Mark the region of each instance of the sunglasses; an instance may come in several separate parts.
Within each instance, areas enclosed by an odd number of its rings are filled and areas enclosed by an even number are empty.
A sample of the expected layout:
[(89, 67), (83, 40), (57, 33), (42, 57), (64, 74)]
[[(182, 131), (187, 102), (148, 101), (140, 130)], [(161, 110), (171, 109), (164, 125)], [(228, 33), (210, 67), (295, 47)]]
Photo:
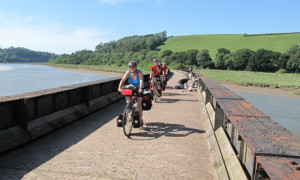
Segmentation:
[(136, 68), (136, 66), (128, 66), (131, 68)]

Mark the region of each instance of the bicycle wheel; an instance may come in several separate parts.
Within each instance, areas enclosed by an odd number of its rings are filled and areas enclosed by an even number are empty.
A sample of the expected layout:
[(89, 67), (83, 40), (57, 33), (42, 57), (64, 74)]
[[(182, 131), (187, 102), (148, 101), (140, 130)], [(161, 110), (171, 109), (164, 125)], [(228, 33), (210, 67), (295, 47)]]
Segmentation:
[(133, 124), (133, 118), (132, 113), (133, 115), (132, 109), (129, 103), (125, 108), (123, 115), (123, 130), (125, 135), (129, 138), (130, 138), (130, 136)]
[(157, 86), (154, 86), (153, 89), (153, 97), (156, 103), (158, 100), (158, 91)]

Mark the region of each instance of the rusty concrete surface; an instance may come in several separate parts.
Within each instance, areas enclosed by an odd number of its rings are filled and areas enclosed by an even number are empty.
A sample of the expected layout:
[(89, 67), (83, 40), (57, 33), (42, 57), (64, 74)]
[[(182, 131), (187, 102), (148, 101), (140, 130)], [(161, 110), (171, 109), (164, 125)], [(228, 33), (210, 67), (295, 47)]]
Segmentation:
[(176, 71), (170, 80), (161, 100), (157, 103), (153, 103), (153, 108), (149, 111), (144, 111), (144, 127), (137, 129), (133, 129), (132, 139), (128, 139), (123, 133), (122, 128), (118, 128), (115, 123), (117, 116), (125, 108), (125, 101), (120, 101), (91, 115), (32, 142), (4, 154), (0, 155), (0, 176), (2, 180), (9, 179), (128, 179), (189, 179), (193, 180), (200, 179), (213, 179), (213, 170), (208, 148), (206, 136), (206, 132), (203, 125), (203, 119), (199, 119), (199, 104), (196, 92), (186, 92), (173, 88), (179, 79), (183, 78), (184, 74)]

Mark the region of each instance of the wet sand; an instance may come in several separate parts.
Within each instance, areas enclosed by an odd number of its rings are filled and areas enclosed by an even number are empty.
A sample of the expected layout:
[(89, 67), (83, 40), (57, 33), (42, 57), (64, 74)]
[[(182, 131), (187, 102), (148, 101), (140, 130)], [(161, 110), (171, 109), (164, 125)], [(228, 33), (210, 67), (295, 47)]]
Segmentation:
[[(276, 89), (270, 88), (259, 87), (253, 86), (243, 86), (231, 83), (222, 83), (224, 86), (232, 90), (257, 94), (270, 95), (285, 97), (298, 98), (300, 98), (300, 96), (295, 94), (295, 91), (289, 90), (290, 91), (277, 88)], [(114, 72), (101, 71), (86, 69), (75, 69), (63, 68), (59, 67), (58, 69), (69, 71), (73, 71), (76, 72), (94, 74), (103, 75), (117, 77), (121, 77), (125, 74), (124, 73)]]
[(116, 72), (102, 71), (87, 69), (73, 69), (67, 68), (57, 67), (53, 67), (61, 70), (70, 71), (83, 73), (94, 74), (101, 75), (110, 76), (117, 77), (121, 77), (125, 74), (124, 73)]

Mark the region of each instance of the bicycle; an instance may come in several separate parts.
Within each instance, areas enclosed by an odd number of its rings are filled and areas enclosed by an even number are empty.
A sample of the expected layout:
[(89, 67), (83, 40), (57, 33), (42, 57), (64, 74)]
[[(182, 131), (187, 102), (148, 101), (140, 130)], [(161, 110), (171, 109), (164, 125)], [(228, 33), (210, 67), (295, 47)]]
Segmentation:
[(165, 91), (166, 81), (166, 77), (162, 75), (160, 75), (161, 82), (160, 80), (160, 82), (162, 91)]
[(133, 125), (135, 128), (135, 125), (140, 125), (139, 119), (139, 115), (138, 110), (136, 104), (137, 99), (137, 95), (138, 91), (134, 89), (135, 88), (131, 85), (126, 85), (122, 90), (122, 95), (128, 97), (126, 101), (126, 106), (123, 112), (123, 116), (122, 123), (124, 133), (129, 139), (131, 134), (132, 129)]
[(161, 97), (161, 88), (157, 87), (161, 84), (161, 81), (159, 77), (151, 77), (153, 78), (153, 82), (154, 86), (152, 87), (151, 85), (152, 89), (153, 98), (155, 101), (156, 102), (157, 102), (159, 97)]

